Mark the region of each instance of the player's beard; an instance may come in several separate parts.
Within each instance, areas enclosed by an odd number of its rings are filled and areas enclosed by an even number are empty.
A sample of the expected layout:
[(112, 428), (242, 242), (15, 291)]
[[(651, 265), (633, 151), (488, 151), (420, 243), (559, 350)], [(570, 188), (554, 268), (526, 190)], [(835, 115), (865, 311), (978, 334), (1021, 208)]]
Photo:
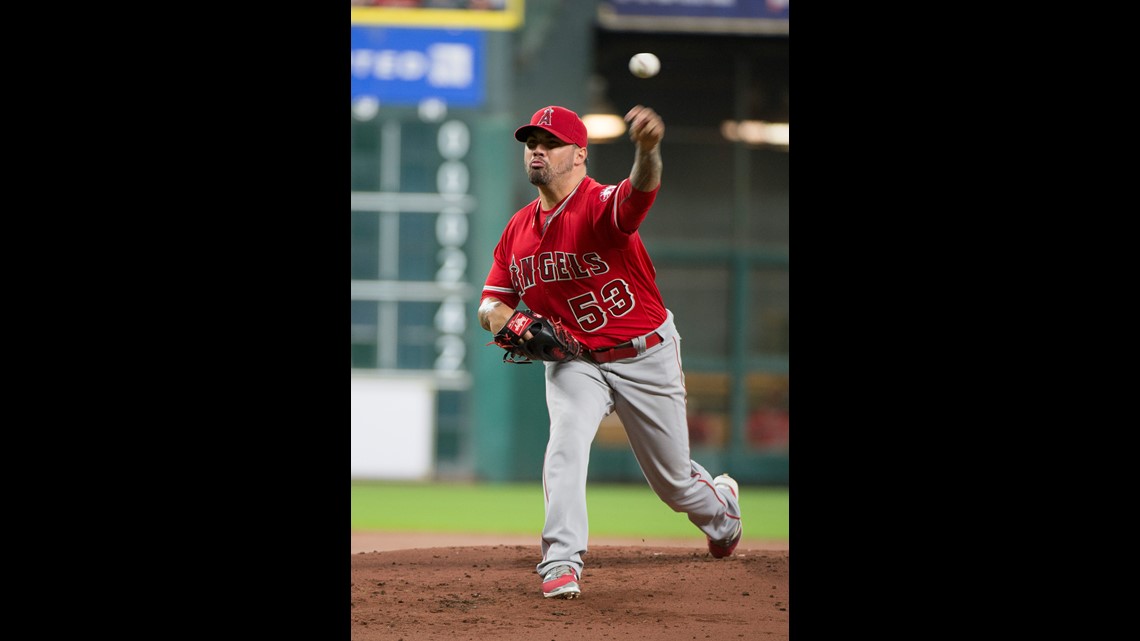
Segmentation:
[(572, 169), (572, 165), (562, 166), (556, 166), (548, 157), (548, 161), (543, 167), (536, 169), (527, 165), (528, 176), (530, 183), (537, 186), (544, 185), (548, 185), (555, 181), (558, 177), (567, 173)]

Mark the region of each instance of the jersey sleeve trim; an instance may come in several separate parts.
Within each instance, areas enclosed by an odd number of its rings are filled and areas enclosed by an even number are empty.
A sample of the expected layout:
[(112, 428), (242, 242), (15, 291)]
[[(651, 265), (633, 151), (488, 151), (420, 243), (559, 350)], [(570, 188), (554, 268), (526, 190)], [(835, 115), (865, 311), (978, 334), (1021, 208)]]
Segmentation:
[(512, 288), (498, 287), (487, 285), (483, 286), (483, 291), (488, 291), (500, 293), (511, 294), (516, 294), (515, 290)]
[(484, 300), (489, 294), (503, 303), (512, 308), (517, 307), (520, 298), (517, 292), (513, 288), (484, 285), (480, 297), (480, 301)]
[[(613, 223), (616, 229), (625, 234), (630, 235), (636, 232), (646, 217), (661, 187), (661, 182), (653, 191), (645, 192), (636, 189), (627, 177), (618, 185), (613, 204)], [(619, 216), (619, 205), (626, 205), (627, 209), (623, 211), (624, 216)], [(630, 224), (631, 229), (627, 230), (622, 224), (623, 221)], [(622, 188), (628, 186), (628, 193)], [(619, 197), (622, 193), (626, 193), (624, 197)]]

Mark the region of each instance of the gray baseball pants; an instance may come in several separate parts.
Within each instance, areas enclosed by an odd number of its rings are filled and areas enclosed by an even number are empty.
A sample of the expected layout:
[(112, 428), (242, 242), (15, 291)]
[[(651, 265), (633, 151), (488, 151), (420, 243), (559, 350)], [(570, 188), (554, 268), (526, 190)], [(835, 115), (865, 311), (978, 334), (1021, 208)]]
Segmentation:
[(657, 331), (664, 340), (646, 352), (643, 338), (635, 339), (639, 356), (600, 365), (581, 358), (563, 363), (545, 362), (546, 395), (550, 418), (550, 431), (543, 467), (545, 518), (541, 542), (542, 560), (535, 569), (541, 575), (555, 565), (571, 564), (582, 576), (582, 556), (588, 549), (588, 521), (586, 499), (587, 471), (591, 446), (602, 419), (611, 412), (617, 411), (643, 475), (657, 496), (674, 511), (683, 512), (696, 527), (716, 541), (735, 535), (740, 513), (738, 502), (731, 492), (719, 490), (712, 485), (714, 476), (690, 457), (684, 377), (680, 352), (680, 339), (670, 311), (666, 321)]

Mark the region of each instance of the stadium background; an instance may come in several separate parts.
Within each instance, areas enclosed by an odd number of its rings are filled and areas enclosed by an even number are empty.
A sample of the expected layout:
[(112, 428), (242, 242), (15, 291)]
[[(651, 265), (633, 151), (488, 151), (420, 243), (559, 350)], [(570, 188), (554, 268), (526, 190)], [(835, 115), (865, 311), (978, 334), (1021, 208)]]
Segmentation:
[[(641, 234), (658, 270), (658, 284), (683, 336), (693, 456), (711, 470), (729, 471), (743, 484), (787, 486), (789, 468), (789, 145), (729, 139), (730, 124), (746, 121), (788, 123), (788, 2), (698, 3), (511, 0), (494, 10), (430, 8), (353, 7), (351, 294), (354, 480), (378, 479), (509, 482), (539, 480), (547, 425), (541, 367), (501, 364), (501, 350), (485, 346), (490, 337), (475, 323), (474, 310), (493, 246), (508, 216), (535, 196), (522, 170), (513, 130), (541, 106), (558, 103), (584, 115), (604, 111), (621, 114), (637, 103), (653, 106), (666, 121), (664, 190)], [(643, 482), (616, 416), (603, 421), (592, 453), (590, 477), (592, 481)], [(589, 174), (603, 183), (616, 183), (628, 174), (633, 146), (622, 136), (607, 142), (591, 141)], [(431, 85), (432, 71), (422, 65), (442, 43), (473, 54), (471, 77), (444, 74), (445, 89)], [(663, 71), (653, 79), (637, 79), (627, 71), (626, 60), (641, 50), (659, 55)]]

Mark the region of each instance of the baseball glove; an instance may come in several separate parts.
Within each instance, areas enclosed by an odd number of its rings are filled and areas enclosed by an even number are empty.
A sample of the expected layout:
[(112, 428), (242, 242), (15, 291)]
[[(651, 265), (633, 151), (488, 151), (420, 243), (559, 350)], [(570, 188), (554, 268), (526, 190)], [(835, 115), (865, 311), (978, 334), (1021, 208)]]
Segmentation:
[[(581, 354), (581, 344), (558, 322), (552, 321), (539, 314), (518, 309), (495, 335), (493, 343), (507, 351), (503, 358), (504, 362), (527, 364), (533, 360), (561, 362), (572, 360)], [(528, 331), (532, 334), (532, 338), (528, 340), (524, 338)]]

